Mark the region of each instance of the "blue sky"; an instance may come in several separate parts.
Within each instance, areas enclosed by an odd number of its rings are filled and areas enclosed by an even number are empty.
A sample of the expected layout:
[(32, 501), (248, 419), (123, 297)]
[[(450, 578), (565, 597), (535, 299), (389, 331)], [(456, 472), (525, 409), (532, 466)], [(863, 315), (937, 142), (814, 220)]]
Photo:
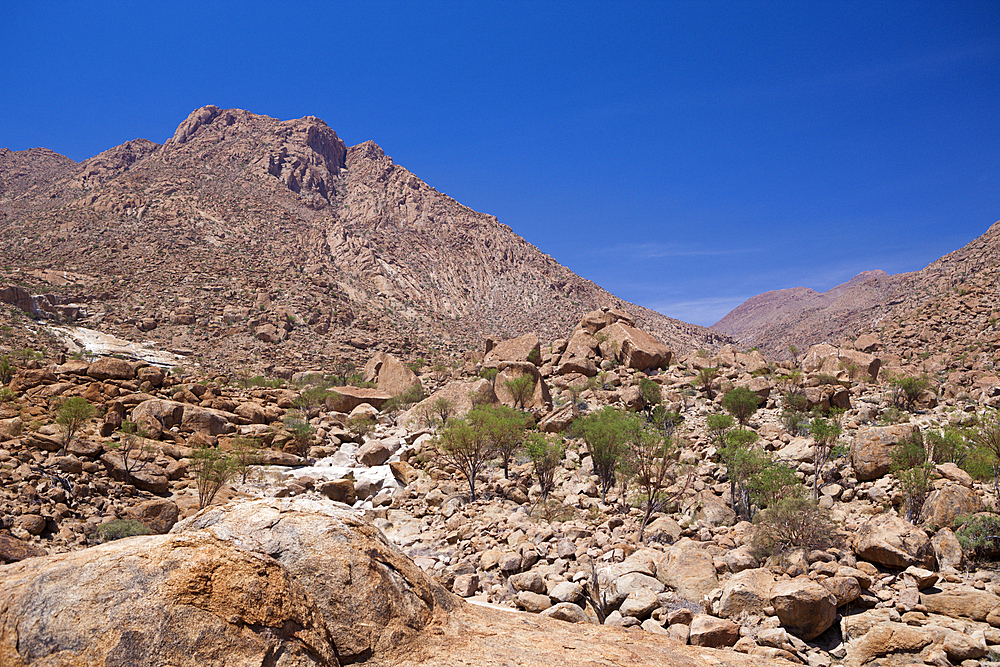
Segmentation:
[(426, 182), (474, 209), (492, 214), (561, 263), (624, 298), (686, 321), (708, 325), (753, 294), (799, 285), (825, 290), (864, 270), (914, 271), (975, 238), (1000, 218), (1000, 2), (983, 2), (379, 2), (72, 2), (8, 0), (0, 27), (0, 145), (16, 150), (42, 145), (79, 161), (138, 136), (162, 143), (191, 110), (210, 103), (285, 118), (320, 116), (350, 145), (371, 139)]

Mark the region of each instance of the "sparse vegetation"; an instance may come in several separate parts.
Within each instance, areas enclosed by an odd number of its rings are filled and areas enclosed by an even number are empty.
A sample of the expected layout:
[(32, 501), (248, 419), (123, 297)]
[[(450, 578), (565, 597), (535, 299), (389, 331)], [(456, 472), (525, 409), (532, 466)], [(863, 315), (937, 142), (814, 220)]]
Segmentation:
[(97, 527), (95, 534), (98, 543), (108, 542), (134, 536), (147, 535), (152, 533), (151, 529), (144, 524), (138, 521), (130, 519), (114, 519)]
[(815, 550), (823, 550), (840, 545), (839, 533), (829, 511), (823, 509), (814, 501), (799, 497), (790, 497), (779, 500), (772, 506), (758, 513), (754, 519), (754, 528), (751, 541), (751, 552), (759, 559), (781, 556), (795, 549), (802, 548), (808, 551)]
[(933, 465), (924, 446), (923, 438), (920, 431), (915, 431), (912, 436), (904, 440), (893, 450), (891, 472), (899, 481), (904, 495), (904, 512), (906, 519), (912, 523), (916, 522), (925, 499), (931, 489), (935, 474)]
[(63, 441), (63, 446), (68, 446), (82, 425), (94, 416), (95, 409), (87, 400), (79, 396), (74, 396), (61, 401), (56, 410), (56, 423), (64, 427), (65, 433)]
[(226, 484), (230, 482), (236, 473), (237, 468), (232, 457), (224, 454), (214, 447), (203, 447), (195, 450), (191, 458), (190, 469), (195, 476), (199, 502), (199, 509), (203, 509), (212, 503), (218, 493)]
[(723, 398), (723, 407), (743, 426), (747, 425), (751, 416), (756, 412), (761, 401), (759, 396), (746, 387), (736, 387), (725, 394)]

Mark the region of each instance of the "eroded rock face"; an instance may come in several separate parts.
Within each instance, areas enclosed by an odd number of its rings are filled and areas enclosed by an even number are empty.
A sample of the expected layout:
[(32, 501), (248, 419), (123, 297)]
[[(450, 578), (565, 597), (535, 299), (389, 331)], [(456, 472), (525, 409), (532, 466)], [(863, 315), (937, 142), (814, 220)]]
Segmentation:
[(340, 665), (320, 610), (305, 591), (276, 561), (201, 532), (182, 535), (151, 536), (121, 540), (81, 551), (22, 562), (0, 568), (0, 653), (11, 665), (114, 665), (147, 664), (152, 655), (162, 664), (182, 666), (208, 665), (265, 664), (268, 657), (283, 654), (283, 665)]
[(836, 618), (837, 599), (825, 587), (805, 576), (801, 576), (794, 579), (776, 582), (772, 590), (772, 604), (783, 626), (796, 635), (805, 640), (810, 640), (820, 635), (833, 624)]
[(181, 535), (205, 531), (221, 541), (237, 543), (257, 553), (273, 556), (297, 583), (305, 587), (325, 618), (332, 639), (342, 660), (348, 662), (381, 653), (399, 651), (438, 615), (455, 607), (458, 600), (430, 578), (388, 542), (382, 533), (354, 512), (336, 506), (331, 502), (298, 497), (287, 499), (269, 499), (207, 509), (175, 526), (171, 533)]

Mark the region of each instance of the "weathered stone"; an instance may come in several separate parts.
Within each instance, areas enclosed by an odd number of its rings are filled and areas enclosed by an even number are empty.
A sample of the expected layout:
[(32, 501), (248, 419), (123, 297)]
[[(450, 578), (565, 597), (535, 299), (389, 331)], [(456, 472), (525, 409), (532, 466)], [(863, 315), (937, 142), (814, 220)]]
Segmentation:
[(377, 352), (364, 367), (364, 376), (366, 381), (375, 382), (379, 391), (393, 396), (397, 396), (418, 388), (422, 389), (421, 382), (414, 372), (399, 359), (393, 355), (383, 352)]
[(985, 506), (977, 493), (971, 488), (955, 483), (947, 484), (931, 492), (927, 497), (921, 509), (918, 521), (922, 524), (931, 524), (935, 526), (951, 526), (957, 517), (970, 515), (984, 510)]
[(395, 449), (385, 442), (378, 440), (368, 440), (359, 450), (356, 456), (359, 463), (368, 466), (377, 466), (382, 465), (395, 453)]
[(564, 602), (577, 603), (583, 599), (584, 593), (583, 587), (577, 583), (568, 581), (564, 581), (555, 585), (549, 593), (549, 597), (557, 602)]
[(1000, 607), (1000, 597), (987, 591), (983, 591), (967, 586), (956, 586), (937, 592), (931, 589), (920, 594), (920, 603), (924, 605), (930, 613), (936, 613), (955, 618), (963, 617), (984, 622), (989, 614)]
[(807, 641), (819, 636), (832, 625), (836, 618), (837, 600), (826, 588), (803, 575), (790, 580), (776, 582), (772, 590), (772, 605), (783, 626), (797, 636)]
[(854, 538), (854, 552), (862, 559), (896, 569), (903, 569), (911, 565), (918, 565), (929, 569), (934, 567), (934, 552), (924, 531), (894, 515), (885, 514), (874, 517), (861, 526)]
[(377, 389), (344, 386), (337, 387), (331, 391), (328, 407), (334, 411), (348, 413), (363, 403), (367, 403), (379, 410), (393, 396)]
[(518, 591), (529, 591), (533, 593), (541, 594), (546, 592), (546, 587), (544, 581), (537, 571), (530, 571), (510, 576), (509, 582), (514, 589)]
[(331, 480), (323, 482), (317, 486), (317, 491), (327, 498), (331, 500), (349, 505), (353, 505), (356, 501), (354, 481), (348, 479), (341, 479), (337, 480)]
[(839, 607), (852, 602), (860, 596), (862, 589), (857, 579), (853, 577), (837, 576), (819, 580), (821, 585), (833, 594), (836, 599), (836, 606)]
[(702, 598), (718, 586), (718, 580), (714, 560), (709, 552), (693, 543), (687, 542), (675, 546), (664, 563), (657, 567), (656, 577), (683, 598), (700, 603)]
[(647, 618), (659, 605), (657, 594), (649, 589), (639, 589), (630, 593), (622, 603), (618, 611), (624, 616), (632, 616), (641, 620)]
[(23, 514), (17, 518), (16, 523), (18, 527), (35, 536), (39, 535), (45, 531), (48, 523), (46, 519), (36, 514)]
[(578, 605), (564, 602), (554, 605), (540, 613), (550, 618), (573, 623), (591, 623), (591, 620), (584, 611)]
[(474, 596), (479, 589), (480, 581), (478, 574), (474, 573), (456, 575), (452, 589), (455, 594), (461, 597), (466, 598)]
[(720, 602), (719, 615), (724, 618), (734, 617), (744, 612), (755, 614), (764, 615), (764, 610), (771, 605), (771, 596), (774, 583), (774, 579), (770, 571), (764, 567), (757, 569), (746, 569), (733, 575), (724, 585)]
[(112, 357), (101, 357), (89, 365), (87, 375), (92, 378), (99, 380), (130, 380), (135, 378), (135, 370), (132, 364), (125, 360)]
[(606, 335), (609, 342), (618, 348), (617, 358), (621, 363), (629, 368), (642, 371), (653, 368), (666, 368), (671, 364), (672, 354), (670, 349), (648, 333), (621, 322), (617, 322), (601, 330), (601, 333)]
[(533, 613), (540, 613), (552, 607), (552, 603), (549, 596), (531, 591), (519, 591), (514, 599), (517, 605), (526, 611)]
[(145, 501), (128, 509), (126, 513), (128, 518), (139, 522), (145, 525), (155, 534), (166, 534), (179, 519), (179, 509), (176, 503), (167, 499), (158, 498)]
[(952, 570), (956, 571), (962, 568), (964, 561), (964, 552), (957, 537), (951, 529), (947, 527), (943, 527), (936, 532), (932, 539), (932, 546), (938, 566), (942, 570)]
[(25, 542), (15, 537), (5, 530), (0, 530), (0, 564), (18, 562), (28, 558), (47, 555), (44, 548)]
[(181, 424), (184, 413), (185, 403), (160, 399), (150, 399), (139, 404), (132, 410), (132, 420), (139, 429), (147, 433), (152, 439), (158, 439), (164, 431)]
[(486, 354), (483, 360), (483, 365), (487, 367), (494, 367), (499, 366), (500, 362), (525, 362), (538, 363), (541, 358), (538, 337), (533, 333), (528, 333), (516, 338), (505, 340), (498, 344)]
[(729, 620), (717, 618), (703, 614), (698, 614), (693, 619), (689, 627), (689, 640), (692, 645), (716, 648), (720, 648), (734, 645), (739, 638), (739, 626)]
[(850, 665), (862, 665), (880, 656), (898, 653), (916, 653), (933, 641), (933, 637), (928, 631), (897, 622), (883, 622), (873, 627), (864, 635), (851, 643), (849, 650)]
[(897, 445), (913, 435), (916, 430), (915, 426), (911, 424), (901, 424), (892, 426), (863, 428), (858, 430), (855, 435), (850, 450), (851, 462), (858, 480), (863, 481), (871, 481), (883, 476), (888, 473), (892, 464), (892, 452)]

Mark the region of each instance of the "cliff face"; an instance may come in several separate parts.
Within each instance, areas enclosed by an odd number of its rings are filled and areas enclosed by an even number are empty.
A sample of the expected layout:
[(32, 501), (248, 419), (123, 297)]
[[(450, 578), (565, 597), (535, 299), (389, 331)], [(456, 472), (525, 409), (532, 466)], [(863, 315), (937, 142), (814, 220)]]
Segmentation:
[(480, 347), (483, 337), (510, 337), (530, 330), (552, 339), (571, 329), (584, 313), (606, 305), (629, 310), (641, 325), (678, 350), (717, 346), (729, 339), (702, 327), (686, 324), (623, 301), (565, 268), (492, 217), (466, 208), (398, 165), (371, 141), (349, 148), (321, 119), (310, 117), (285, 122), (237, 109), (225, 110), (210, 106), (195, 110), (162, 146), (139, 138), (78, 163), (43, 149), (0, 155), (2, 234), (0, 246), (7, 282), (19, 281), (31, 290), (51, 290), (40, 277), (55, 272), (80, 278), (60, 287), (70, 298), (87, 303), (85, 323), (128, 339), (141, 329), (147, 338), (201, 357), (207, 365), (301, 365), (349, 355), (377, 338), (385, 349), (422, 356), (428, 348), (455, 351)]

